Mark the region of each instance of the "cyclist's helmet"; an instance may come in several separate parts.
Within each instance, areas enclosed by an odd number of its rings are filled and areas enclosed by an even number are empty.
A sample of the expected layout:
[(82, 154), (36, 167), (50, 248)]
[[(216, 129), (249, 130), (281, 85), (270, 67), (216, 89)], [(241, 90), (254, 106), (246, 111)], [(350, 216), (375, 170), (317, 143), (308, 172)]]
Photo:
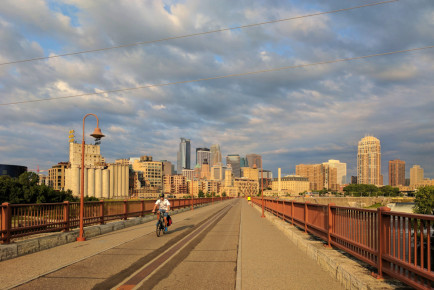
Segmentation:
[(163, 193), (159, 195), (160, 198), (164, 198), (164, 194)]

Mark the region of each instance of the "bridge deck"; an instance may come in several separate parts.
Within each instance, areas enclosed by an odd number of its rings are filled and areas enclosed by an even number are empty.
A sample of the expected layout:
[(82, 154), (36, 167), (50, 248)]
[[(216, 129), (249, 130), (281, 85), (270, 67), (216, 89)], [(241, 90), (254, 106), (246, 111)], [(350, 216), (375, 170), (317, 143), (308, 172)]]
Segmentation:
[(9, 260), (0, 262), (0, 289), (15, 287), (22, 289), (107, 289), (111, 288), (130, 289), (161, 289), (165, 288), (188, 289), (234, 289), (237, 285), (239, 289), (341, 289), (341, 286), (315, 263), (302, 253), (275, 227), (266, 219), (261, 218), (257, 211), (249, 206), (245, 200), (231, 200), (172, 216), (175, 223), (170, 227), (169, 233), (159, 238), (155, 234), (155, 221), (102, 235), (83, 242), (76, 242)]

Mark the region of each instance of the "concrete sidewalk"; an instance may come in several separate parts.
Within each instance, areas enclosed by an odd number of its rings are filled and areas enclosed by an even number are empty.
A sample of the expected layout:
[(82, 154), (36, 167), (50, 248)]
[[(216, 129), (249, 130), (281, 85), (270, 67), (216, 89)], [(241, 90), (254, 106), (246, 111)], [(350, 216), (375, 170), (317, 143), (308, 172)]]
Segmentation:
[(287, 237), (266, 218), (261, 218), (261, 214), (255, 209), (248, 205), (246, 201), (242, 201), (241, 220), (241, 231), (240, 248), (238, 270), (238, 276), (242, 279), (237, 279), (237, 289), (343, 289), (340, 283), (333, 279), (330, 274), (325, 271), (316, 263), (299, 250)]

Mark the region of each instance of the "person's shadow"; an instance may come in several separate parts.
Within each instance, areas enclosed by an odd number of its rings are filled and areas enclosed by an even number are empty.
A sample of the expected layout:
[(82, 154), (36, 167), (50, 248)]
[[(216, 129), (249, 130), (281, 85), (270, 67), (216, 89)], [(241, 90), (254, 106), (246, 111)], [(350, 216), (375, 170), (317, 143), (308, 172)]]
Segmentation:
[(187, 226), (183, 226), (173, 229), (172, 231), (169, 226), (168, 230), (169, 231), (164, 234), (166, 235), (180, 231), (187, 229), (190, 229), (194, 227), (194, 225), (185, 225)]

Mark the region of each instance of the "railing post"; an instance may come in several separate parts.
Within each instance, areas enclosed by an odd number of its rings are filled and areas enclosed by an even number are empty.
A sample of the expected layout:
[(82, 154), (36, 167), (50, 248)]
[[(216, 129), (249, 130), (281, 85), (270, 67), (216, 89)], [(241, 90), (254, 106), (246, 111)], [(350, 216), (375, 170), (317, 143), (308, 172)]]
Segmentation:
[(377, 279), (382, 279), (383, 277), (382, 273), (383, 265), (383, 254), (386, 253), (386, 247), (388, 248), (387, 242), (389, 238), (387, 238), (390, 233), (387, 230), (387, 223), (389, 223), (389, 230), (390, 228), (390, 216), (383, 216), (383, 212), (390, 211), (391, 209), (387, 207), (381, 207), (377, 209), (377, 242), (378, 246), (377, 257), (377, 268), (378, 272), (376, 276)]
[(285, 213), (284, 215), (285, 207), (285, 202), (286, 201), (282, 200), (282, 220), (286, 219), (285, 218)]
[(11, 213), (11, 208), (9, 203), (5, 202), (6, 203), (2, 203), (2, 230), (6, 232), (1, 234), (2, 239), (2, 243), (6, 244), (10, 244), (11, 232), (11, 218), (12, 220)]
[(291, 204), (291, 223), (294, 227), (294, 202), (292, 199)]
[(63, 204), (63, 212), (64, 230), (62, 231), (68, 232), (70, 229), (70, 221), (69, 217), (70, 213), (69, 201), (64, 201)]
[(327, 239), (328, 243), (327, 248), (331, 248), (331, 234), (333, 230), (333, 216), (332, 209), (331, 207), (336, 205), (333, 203), (329, 203), (328, 206), (328, 227), (327, 225), (328, 234)]
[(308, 202), (305, 202), (304, 205), (304, 225), (305, 233), (307, 233), (307, 228), (308, 212)]
[(141, 212), (140, 217), (143, 217), (144, 215), (144, 207), (145, 209), (144, 204), (144, 200), (141, 200)]
[(127, 220), (128, 218), (128, 206), (126, 198), (124, 201), (124, 220)]
[(104, 223), (104, 200), (100, 200), (100, 224), (103, 225)]

